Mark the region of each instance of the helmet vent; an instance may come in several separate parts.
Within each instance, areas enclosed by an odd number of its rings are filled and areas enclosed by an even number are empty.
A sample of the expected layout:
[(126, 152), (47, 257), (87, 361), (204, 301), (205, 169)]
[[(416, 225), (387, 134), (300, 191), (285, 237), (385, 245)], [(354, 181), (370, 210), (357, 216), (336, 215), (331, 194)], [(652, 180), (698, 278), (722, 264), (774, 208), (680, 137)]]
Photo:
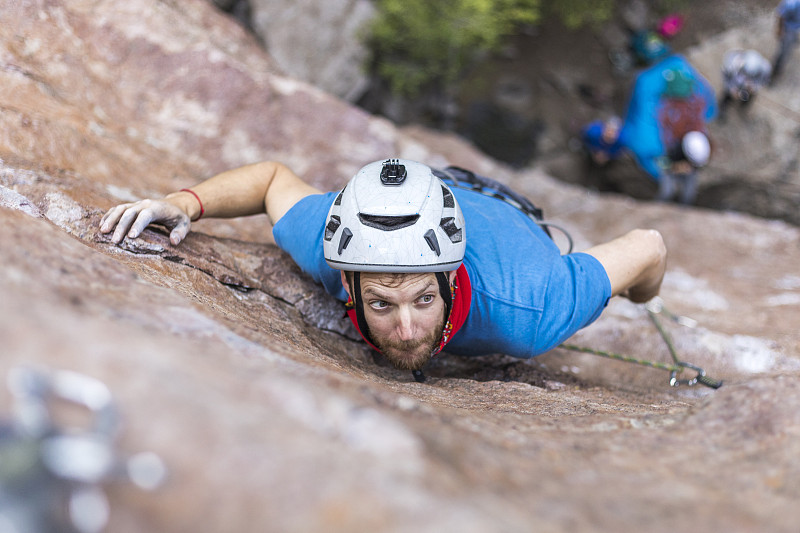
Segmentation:
[(341, 205), (342, 197), (346, 188), (347, 187), (343, 188), (337, 196), (334, 202), (334, 205), (339, 206)]
[(327, 224), (325, 229), (324, 238), (327, 241), (331, 241), (336, 231), (341, 224), (341, 220), (339, 216), (335, 215), (331, 215), (330, 219)]
[(443, 201), (443, 208), (455, 208), (455, 202), (453, 196), (451, 192), (447, 187), (443, 185), (442, 187)]
[(440, 227), (445, 231), (449, 238), (452, 243), (458, 243), (462, 241), (463, 237), (463, 233), (462, 229), (456, 226), (454, 217), (447, 217), (441, 219), (440, 223)]
[(400, 216), (366, 215), (368, 214), (358, 213), (358, 218), (364, 225), (384, 231), (392, 231), (410, 226), (416, 223), (420, 216), (419, 214)]

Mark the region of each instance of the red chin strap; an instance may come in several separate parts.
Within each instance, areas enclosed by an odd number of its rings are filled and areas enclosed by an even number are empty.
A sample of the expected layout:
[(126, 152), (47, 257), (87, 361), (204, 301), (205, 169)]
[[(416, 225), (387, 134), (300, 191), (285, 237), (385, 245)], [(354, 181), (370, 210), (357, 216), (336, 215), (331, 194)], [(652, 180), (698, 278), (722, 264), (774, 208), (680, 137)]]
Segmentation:
[[(459, 330), (466, 320), (469, 313), (471, 301), (471, 285), (466, 269), (462, 263), (457, 270), (455, 281), (451, 288), (452, 303), (450, 313), (444, 327), (439, 345), (432, 355), (438, 354)], [(346, 313), (356, 329), (365, 341), (374, 349), (379, 352), (380, 351), (361, 330), (352, 298), (350, 298), (346, 304)]]

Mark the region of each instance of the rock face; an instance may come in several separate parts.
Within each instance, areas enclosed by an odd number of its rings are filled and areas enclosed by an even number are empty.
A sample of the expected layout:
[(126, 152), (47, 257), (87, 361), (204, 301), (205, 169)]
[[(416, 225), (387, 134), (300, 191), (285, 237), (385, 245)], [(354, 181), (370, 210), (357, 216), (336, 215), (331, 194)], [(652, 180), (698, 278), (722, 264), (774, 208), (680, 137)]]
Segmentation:
[[(703, 204), (717, 207), (738, 209), (763, 216), (783, 219), (800, 226), (800, 216), (796, 208), (800, 199), (800, 146), (797, 141), (800, 134), (800, 95), (796, 89), (800, 80), (800, 69), (795, 59), (773, 85), (761, 90), (748, 108), (732, 106), (724, 120), (714, 122), (711, 132), (715, 141), (715, 151), (712, 164), (706, 173)], [(752, 20), (745, 25), (708, 39), (690, 51), (689, 59), (700, 68), (719, 92), (723, 88), (720, 59), (726, 51), (733, 49), (755, 49), (771, 61), (778, 50), (775, 34), (776, 16), (772, 12)]]
[(357, 100), (366, 89), (368, 78), (364, 69), (368, 51), (362, 43), (362, 35), (374, 15), (375, 9), (369, 0), (328, 1), (324, 0), (250, 0), (251, 22), (254, 32), (259, 35), (272, 57), (288, 75), (308, 82), (330, 93), (352, 102)]
[[(786, 223), (591, 194), (558, 182), (539, 171), (511, 172), (451, 137), (417, 129), (400, 130), (303, 83), (275, 74), (272, 62), (252, 38), (205, 1), (3, 1), (0, 10), (0, 337), (3, 341), (2, 373), (24, 362), (78, 371), (105, 381), (115, 395), (124, 418), (120, 448), (157, 451), (169, 467), (168, 483), (151, 495), (121, 485), (108, 488), (111, 510), (108, 532), (250, 531), (796, 531), (800, 493), (800, 336), (798, 332), (800, 230)], [(340, 318), (342, 310), (273, 245), (264, 216), (238, 221), (202, 220), (180, 247), (171, 247), (162, 231), (149, 229), (141, 239), (113, 246), (95, 228), (103, 211), (121, 201), (165, 194), (227, 168), (267, 158), (282, 160), (320, 187), (337, 188), (363, 163), (391, 155), (470, 167), (506, 182), (535, 198), (551, 218), (572, 230), (578, 250), (639, 226), (660, 229), (671, 252), (663, 297), (669, 309), (698, 321), (695, 329), (665, 322), (680, 355), (726, 383), (721, 389), (667, 386), (668, 372), (558, 349), (528, 362), (496, 355), (469, 360), (445, 355), (430, 365), (428, 382), (420, 385), (372, 355)], [(572, 339), (576, 344), (666, 362), (670, 358), (641, 306), (615, 300), (600, 320)]]

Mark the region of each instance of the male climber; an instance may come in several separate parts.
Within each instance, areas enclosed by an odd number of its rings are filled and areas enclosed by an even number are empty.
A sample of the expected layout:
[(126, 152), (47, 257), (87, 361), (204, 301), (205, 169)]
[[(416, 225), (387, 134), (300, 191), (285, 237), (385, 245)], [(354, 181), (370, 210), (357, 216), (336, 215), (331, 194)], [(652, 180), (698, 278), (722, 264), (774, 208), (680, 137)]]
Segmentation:
[(618, 158), (625, 152), (626, 148), (625, 144), (621, 136), (622, 126), (622, 122), (619, 117), (614, 116), (604, 120), (595, 120), (585, 126), (581, 132), (581, 137), (585, 148), (594, 164), (598, 166), (602, 166)]
[(417, 378), (424, 364), (443, 349), (454, 354), (472, 355), (502, 353), (526, 359), (553, 348), (598, 317), (611, 296), (622, 295), (635, 302), (646, 302), (658, 293), (665, 270), (666, 252), (661, 235), (655, 230), (636, 230), (582, 252), (562, 255), (543, 228), (511, 203), (460, 186), (441, 172), (415, 161), (393, 159), (370, 163), (357, 172), (341, 191), (322, 193), (278, 162), (263, 162), (224, 172), (194, 186), (157, 200), (149, 199), (112, 207), (100, 221), (100, 231), (112, 234), (112, 242), (138, 237), (150, 223), (169, 227), (171, 244), (178, 245), (190, 231), (191, 223), (202, 216), (226, 218), (265, 213), (273, 224), (274, 241), (333, 296), (347, 303), (348, 314), (363, 338), (398, 368), (412, 370)]

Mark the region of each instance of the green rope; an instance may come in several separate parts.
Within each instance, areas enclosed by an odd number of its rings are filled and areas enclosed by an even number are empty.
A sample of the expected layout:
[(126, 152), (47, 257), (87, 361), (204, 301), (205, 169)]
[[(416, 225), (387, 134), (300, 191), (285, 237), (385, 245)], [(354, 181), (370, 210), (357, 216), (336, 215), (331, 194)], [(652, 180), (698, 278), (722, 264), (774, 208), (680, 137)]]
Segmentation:
[(655, 361), (640, 359), (617, 353), (594, 349), (566, 343), (559, 346), (568, 350), (596, 355), (608, 358), (641, 365), (653, 368), (669, 371), (681, 372), (683, 368), (676, 365), (670, 365)]
[[(699, 383), (715, 389), (721, 386), (722, 382), (706, 376), (704, 370), (698, 366), (679, 360), (672, 340), (655, 314), (664, 312), (673, 319), (677, 317), (669, 313), (659, 304), (657, 310), (647, 308), (649, 317), (662, 337), (674, 362), (672, 365), (660, 362), (644, 359), (636, 358), (622, 354), (564, 343), (559, 346), (568, 350), (596, 355), (612, 359), (667, 371), (671, 372), (670, 386), (687, 385), (692, 386)], [(678, 375), (686, 368), (696, 371), (696, 376), (689, 379), (678, 379)]]
[(669, 352), (676, 366), (680, 361), (678, 357), (671, 338), (664, 328), (660, 321), (657, 317), (655, 312), (647, 308), (648, 315), (654, 325), (659, 332), (662, 338), (665, 342), (667, 346)]

